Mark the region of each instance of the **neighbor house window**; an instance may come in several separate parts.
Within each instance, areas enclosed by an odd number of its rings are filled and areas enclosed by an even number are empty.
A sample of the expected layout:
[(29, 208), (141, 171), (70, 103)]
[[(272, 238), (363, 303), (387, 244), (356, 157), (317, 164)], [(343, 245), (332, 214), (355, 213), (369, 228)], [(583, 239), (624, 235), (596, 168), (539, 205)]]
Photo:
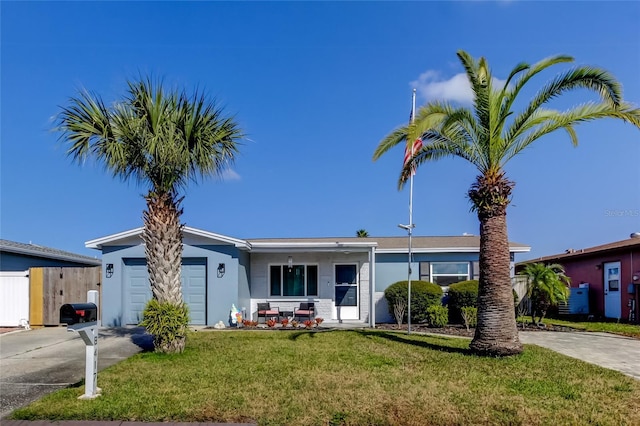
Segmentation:
[(318, 296), (318, 265), (292, 265), (291, 269), (288, 265), (270, 265), (270, 296)]
[(469, 279), (469, 262), (431, 262), (431, 281), (441, 286), (448, 286), (451, 284)]

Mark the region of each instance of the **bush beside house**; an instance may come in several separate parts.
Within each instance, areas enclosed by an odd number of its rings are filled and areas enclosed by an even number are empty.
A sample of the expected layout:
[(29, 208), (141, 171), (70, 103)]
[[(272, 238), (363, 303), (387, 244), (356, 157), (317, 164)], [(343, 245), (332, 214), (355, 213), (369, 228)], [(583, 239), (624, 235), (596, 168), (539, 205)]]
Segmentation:
[(458, 323), (462, 323), (463, 319), (462, 314), (462, 308), (467, 307), (477, 307), (478, 288), (479, 284), (478, 280), (469, 280), (452, 284), (449, 286), (448, 297), (449, 319), (453, 322)]
[[(425, 281), (411, 281), (411, 319), (412, 323), (422, 323), (428, 321), (428, 308), (431, 306), (441, 306), (441, 301), (443, 294), (441, 287), (439, 285)], [(392, 316), (394, 316), (394, 307), (399, 303), (407, 304), (408, 294), (408, 281), (405, 280), (394, 283), (385, 290), (385, 297), (388, 303), (389, 311)], [(407, 311), (405, 310), (402, 321), (407, 323)]]

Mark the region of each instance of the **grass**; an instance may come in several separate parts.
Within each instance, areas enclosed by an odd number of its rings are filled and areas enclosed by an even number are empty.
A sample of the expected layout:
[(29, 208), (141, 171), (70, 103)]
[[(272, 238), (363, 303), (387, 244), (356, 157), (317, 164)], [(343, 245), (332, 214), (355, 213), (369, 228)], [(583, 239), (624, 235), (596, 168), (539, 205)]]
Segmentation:
[(535, 346), (528, 346), (522, 355), (502, 359), (477, 357), (468, 353), (469, 340), (374, 330), (360, 331), (251, 331), (201, 332), (190, 335), (183, 355), (139, 354), (100, 373), (98, 379), (103, 395), (95, 400), (77, 400), (83, 392), (82, 385), (64, 389), (13, 413), (13, 419), (86, 420), (253, 422), (263, 425), (324, 425), (525, 424), (529, 425), (558, 424), (640, 425), (640, 383), (619, 373), (569, 358)]
[[(548, 318), (543, 319), (543, 324), (563, 326), (591, 332), (604, 332), (631, 337), (638, 338), (640, 339), (640, 326), (631, 324), (611, 322), (572, 321)], [(531, 322), (530, 316), (518, 318), (521, 321)]]

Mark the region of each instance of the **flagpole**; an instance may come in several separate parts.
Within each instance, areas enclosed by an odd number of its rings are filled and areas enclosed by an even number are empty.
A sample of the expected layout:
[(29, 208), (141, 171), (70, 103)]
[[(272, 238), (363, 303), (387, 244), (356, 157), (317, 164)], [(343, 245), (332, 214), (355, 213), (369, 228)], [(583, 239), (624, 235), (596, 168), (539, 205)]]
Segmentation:
[[(415, 226), (413, 223), (413, 173), (411, 170), (410, 177), (410, 188), (409, 211), (408, 241), (408, 334), (411, 334), (411, 280), (412, 244), (412, 231)], [(411, 124), (414, 124), (415, 120), (416, 100), (416, 90), (414, 87), (412, 94), (412, 105)], [(413, 158), (414, 152), (414, 141), (410, 139), (411, 147), (411, 155)], [(411, 135), (411, 136), (413, 140), (413, 135)]]

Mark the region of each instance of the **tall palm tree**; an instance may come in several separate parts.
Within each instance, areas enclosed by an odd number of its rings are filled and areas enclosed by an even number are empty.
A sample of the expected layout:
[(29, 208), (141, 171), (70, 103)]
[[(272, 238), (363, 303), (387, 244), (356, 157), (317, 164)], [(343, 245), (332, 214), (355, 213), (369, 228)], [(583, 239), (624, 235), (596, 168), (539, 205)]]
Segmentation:
[[(527, 276), (527, 296), (530, 300), (532, 309), (531, 316), (534, 323), (540, 323), (544, 318), (549, 307), (556, 306), (560, 303), (566, 303), (569, 297), (570, 292), (569, 288), (571, 280), (565, 275), (565, 271), (562, 265), (556, 264), (531, 263), (526, 265), (519, 275)], [(535, 320), (536, 313), (539, 319)]]
[[(467, 194), (480, 221), (480, 268), (478, 306), (478, 324), (470, 349), (481, 355), (508, 355), (520, 353), (523, 348), (517, 334), (509, 269), (510, 257), (506, 223), (506, 209), (510, 202), (514, 183), (507, 179), (504, 169), (507, 162), (543, 136), (560, 129), (565, 130), (574, 146), (578, 142), (574, 127), (578, 123), (608, 117), (619, 118), (640, 128), (640, 110), (622, 100), (622, 87), (611, 74), (600, 68), (580, 66), (564, 71), (542, 87), (520, 112), (513, 112), (514, 104), (524, 86), (540, 72), (555, 65), (574, 61), (571, 57), (562, 55), (544, 59), (532, 65), (520, 63), (510, 73), (504, 84), (496, 84), (485, 58), (476, 60), (464, 51), (458, 51), (458, 56), (466, 72), (474, 97), (472, 108), (449, 104), (448, 102), (431, 102), (420, 109), (414, 123), (397, 128), (380, 142), (373, 156), (374, 161), (397, 144), (422, 138), (423, 146), (405, 165), (400, 175), (399, 188), (403, 186), (412, 168), (445, 157), (460, 157), (477, 167), (479, 174)], [(564, 111), (553, 110), (545, 106), (552, 100), (575, 89), (585, 89), (595, 92), (600, 98), (598, 102), (588, 102)]]
[[(182, 253), (182, 237), (183, 225), (180, 220), (182, 212), (180, 191), (191, 181), (213, 175), (220, 175), (234, 160), (242, 133), (234, 119), (225, 115), (222, 109), (198, 90), (190, 95), (178, 90), (165, 90), (161, 82), (141, 78), (137, 81), (129, 81), (127, 93), (122, 100), (107, 106), (100, 96), (82, 90), (77, 97), (71, 97), (57, 118), (57, 130), (61, 132), (61, 138), (68, 146), (67, 155), (80, 164), (90, 157), (102, 164), (109, 172), (125, 181), (133, 180), (149, 189), (145, 196), (147, 209), (143, 212), (144, 226), (142, 236), (144, 242), (151, 289), (154, 298), (160, 302), (178, 305), (183, 303), (180, 276)], [(181, 351), (185, 345), (184, 340), (171, 344), (165, 351)]]

